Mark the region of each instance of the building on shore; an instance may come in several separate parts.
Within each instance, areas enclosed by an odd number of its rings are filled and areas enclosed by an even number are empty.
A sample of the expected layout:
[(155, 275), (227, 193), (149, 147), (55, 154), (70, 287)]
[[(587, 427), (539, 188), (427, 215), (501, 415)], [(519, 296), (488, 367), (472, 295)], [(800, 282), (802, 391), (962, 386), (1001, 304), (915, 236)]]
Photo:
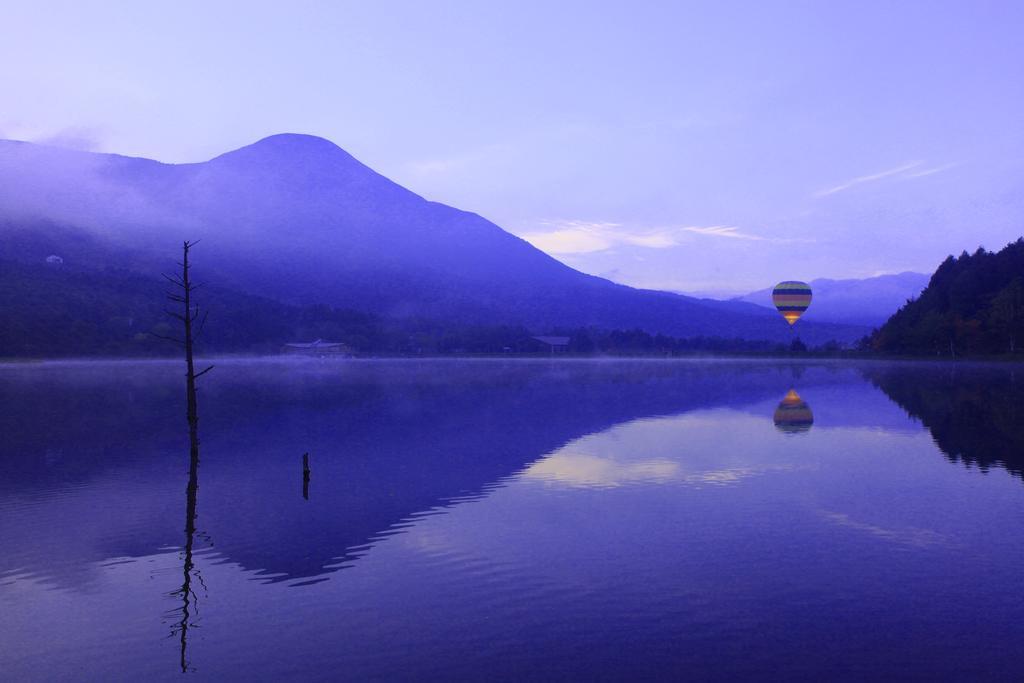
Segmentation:
[(570, 337), (564, 336), (534, 336), (533, 339), (546, 346), (551, 354), (567, 352), (570, 341)]
[(307, 343), (287, 343), (281, 348), (281, 353), (287, 355), (296, 355), (320, 357), (351, 357), (354, 353), (352, 348), (345, 344), (340, 342), (327, 342), (321, 339)]

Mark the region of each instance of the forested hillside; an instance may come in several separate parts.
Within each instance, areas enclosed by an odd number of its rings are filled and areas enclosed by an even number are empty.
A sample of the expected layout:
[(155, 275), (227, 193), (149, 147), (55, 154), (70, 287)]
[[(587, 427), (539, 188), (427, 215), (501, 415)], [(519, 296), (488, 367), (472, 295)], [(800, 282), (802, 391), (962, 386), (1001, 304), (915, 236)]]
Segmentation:
[[(161, 337), (178, 335), (177, 322), (166, 314), (165, 281), (116, 267), (97, 270), (52, 264), (30, 264), (0, 259), (0, 357), (45, 358), (104, 356), (147, 357), (180, 354), (179, 347)], [(344, 342), (358, 353), (395, 355), (545, 353), (548, 348), (534, 339), (527, 327), (504, 325), (459, 325), (446, 321), (426, 319), (391, 320), (366, 313), (321, 305), (293, 306), (209, 284), (197, 292), (198, 303), (210, 314), (198, 344), (201, 353), (277, 353), (284, 343), (318, 339)], [(541, 331), (570, 337), (569, 354), (657, 355), (699, 353), (787, 353), (793, 349), (765, 340), (706, 337), (683, 339), (638, 330), (602, 330), (594, 328), (553, 328)], [(835, 352), (834, 343), (822, 351)]]
[(963, 253), (957, 258), (950, 256), (941, 264), (920, 296), (906, 304), (871, 336), (871, 347), (877, 351), (898, 354), (958, 356), (963, 355), (1018, 354), (1024, 341), (1024, 237), (995, 253), (980, 248), (973, 254)]
[[(30, 264), (0, 260), (0, 357), (151, 356), (179, 353), (177, 346), (155, 335), (172, 336), (179, 332), (170, 325), (177, 323), (163, 312), (170, 304), (164, 297), (165, 284), (162, 280), (119, 269), (87, 270), (60, 265)], [(383, 345), (384, 328), (376, 318), (366, 314), (320, 306), (295, 307), (213, 286), (201, 289), (197, 298), (210, 315), (199, 345), (206, 352), (274, 352), (285, 342), (322, 338), (343, 341), (361, 349)]]

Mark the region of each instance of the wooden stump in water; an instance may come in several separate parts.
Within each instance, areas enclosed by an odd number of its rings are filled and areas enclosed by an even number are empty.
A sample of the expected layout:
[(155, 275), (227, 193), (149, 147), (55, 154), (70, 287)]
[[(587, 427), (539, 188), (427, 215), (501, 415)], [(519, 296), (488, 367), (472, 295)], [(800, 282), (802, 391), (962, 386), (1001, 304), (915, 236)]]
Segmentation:
[(303, 454), (303, 498), (307, 501), (309, 498), (309, 487), (310, 477), (309, 456), (308, 452)]

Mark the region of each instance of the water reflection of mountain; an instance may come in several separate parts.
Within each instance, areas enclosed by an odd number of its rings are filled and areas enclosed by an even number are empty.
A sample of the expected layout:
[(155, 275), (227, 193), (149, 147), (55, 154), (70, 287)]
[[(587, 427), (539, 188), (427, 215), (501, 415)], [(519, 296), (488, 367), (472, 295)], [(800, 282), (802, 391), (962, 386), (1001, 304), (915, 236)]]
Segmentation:
[(1018, 370), (1011, 367), (936, 365), (919, 366), (885, 366), (864, 370), (865, 376), (929, 430), (936, 444), (952, 462), (959, 462), (985, 470), (992, 467), (1003, 467), (1017, 477), (1024, 477), (1024, 384), (1017, 376)]
[[(200, 395), (204, 461), (198, 528), (208, 535), (220, 557), (276, 580), (318, 577), (349, 553), (391, 531), (409, 517), (480, 492), (575, 438), (641, 417), (681, 413), (698, 408), (747, 404), (784, 394), (793, 381), (791, 368), (758, 363), (426, 363), (282, 364), (221, 364)], [(88, 581), (88, 565), (107, 558), (141, 556), (180, 543), (180, 490), (187, 473), (187, 439), (181, 426), (180, 370), (175, 364), (55, 366), (6, 372), (0, 379), (8, 389), (0, 423), (7, 440), (1, 455), (8, 476), (0, 485), (0, 499), (48, 498), (47, 506), (4, 505), (13, 512), (0, 521), (7, 551), (0, 570), (33, 572), (65, 585)], [(806, 368), (801, 387), (858, 381), (851, 373), (827, 368)], [(308, 502), (301, 497), (301, 454), (310, 452), (313, 482)]]

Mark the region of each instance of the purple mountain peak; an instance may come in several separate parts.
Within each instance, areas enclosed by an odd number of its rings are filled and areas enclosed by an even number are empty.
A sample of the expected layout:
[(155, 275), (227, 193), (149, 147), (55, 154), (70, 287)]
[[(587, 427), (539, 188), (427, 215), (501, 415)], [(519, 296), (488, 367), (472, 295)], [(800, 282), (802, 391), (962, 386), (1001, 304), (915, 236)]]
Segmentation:
[(325, 138), (304, 134), (283, 133), (269, 136), (248, 145), (215, 157), (210, 163), (236, 162), (249, 166), (303, 167), (320, 169), (331, 166), (343, 167), (353, 165), (364, 166), (345, 150)]

